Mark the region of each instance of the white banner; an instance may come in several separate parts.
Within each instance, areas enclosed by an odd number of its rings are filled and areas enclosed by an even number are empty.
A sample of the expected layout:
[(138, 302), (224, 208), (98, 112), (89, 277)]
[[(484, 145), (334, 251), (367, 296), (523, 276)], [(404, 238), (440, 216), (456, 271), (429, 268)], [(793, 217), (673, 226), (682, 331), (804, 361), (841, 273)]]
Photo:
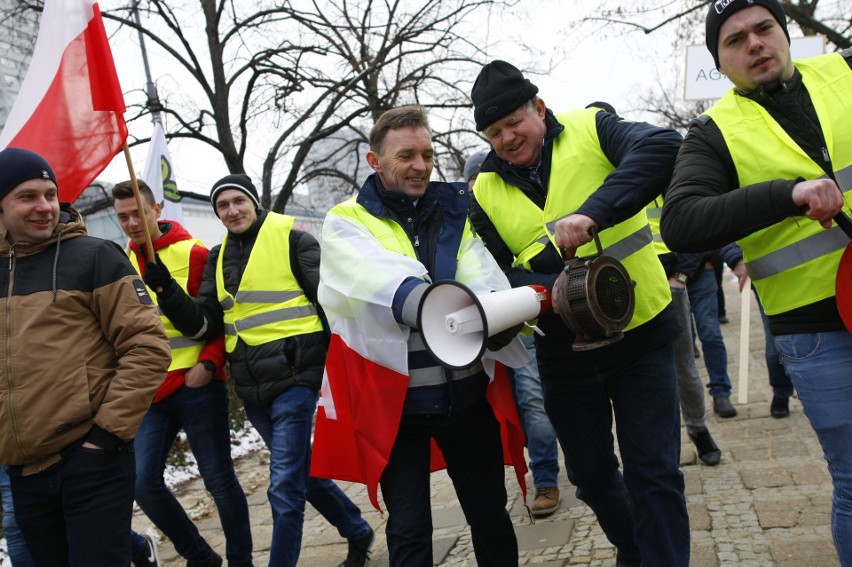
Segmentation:
[[(733, 86), (726, 76), (719, 72), (715, 67), (713, 59), (705, 45), (695, 45), (687, 47), (686, 55), (685, 90), (684, 100), (718, 99), (729, 89)], [(823, 36), (811, 36), (791, 39), (791, 55), (794, 60), (820, 55), (824, 53), (825, 42)]]
[(168, 220), (174, 220), (184, 225), (182, 207), (180, 203), (181, 197), (177, 191), (177, 185), (170, 155), (165, 136), (160, 123), (155, 123), (142, 178), (153, 191), (156, 201), (163, 204), (161, 219)]

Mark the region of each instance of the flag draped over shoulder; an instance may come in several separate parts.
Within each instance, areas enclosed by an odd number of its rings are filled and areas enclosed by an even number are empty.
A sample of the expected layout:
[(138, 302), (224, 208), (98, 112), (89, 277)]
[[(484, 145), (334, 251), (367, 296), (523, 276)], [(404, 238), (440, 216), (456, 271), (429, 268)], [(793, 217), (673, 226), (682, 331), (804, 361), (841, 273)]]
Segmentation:
[[(378, 485), (390, 455), (399, 425), (408, 384), (408, 328), (397, 324), (391, 312), (391, 304), (395, 291), (406, 277), (424, 277), (427, 271), (419, 261), (401, 254), (391, 254), (362, 226), (334, 214), (334, 208), (324, 221), (319, 298), (333, 330), (316, 420), (311, 476), (366, 484), (371, 504), (378, 510)], [(501, 425), (505, 463), (514, 466), (519, 484), (525, 494), (526, 465), (523, 452), (524, 442), (516, 407), (503, 366), (490, 361), (483, 361), (494, 379), (489, 386), (487, 396)], [(478, 292), (510, 286), (479, 239), (469, 239), (472, 247), (463, 246), (461, 265), (477, 266), (481, 280), (463, 282)], [(433, 440), (432, 471), (446, 466)], [(520, 363), (529, 359), (520, 341), (516, 341), (525, 356)], [(350, 266), (360, 266), (354, 273)]]
[(311, 471), (312, 476), (361, 483), (367, 486), (369, 499), (375, 508), (379, 509), (377, 490), (381, 475), (388, 461), (401, 417), (401, 412), (407, 389), (408, 376), (394, 371), (368, 359), (349, 347), (339, 334), (333, 334), (328, 352), (326, 368), (316, 420)]
[(57, 176), (60, 200), (73, 202), (109, 163), (123, 145), (127, 137), (127, 129), (124, 119), (125, 105), (98, 4), (95, 0), (45, 0), (39, 32), (30, 65), (0, 138), (0, 147), (12, 146), (29, 149), (42, 155), (51, 165)]
[(155, 123), (142, 178), (152, 190), (156, 201), (163, 204), (161, 219), (174, 220), (182, 224), (184, 223), (182, 207), (179, 202), (181, 198), (177, 191), (177, 185), (172, 162), (164, 131), (159, 123)]

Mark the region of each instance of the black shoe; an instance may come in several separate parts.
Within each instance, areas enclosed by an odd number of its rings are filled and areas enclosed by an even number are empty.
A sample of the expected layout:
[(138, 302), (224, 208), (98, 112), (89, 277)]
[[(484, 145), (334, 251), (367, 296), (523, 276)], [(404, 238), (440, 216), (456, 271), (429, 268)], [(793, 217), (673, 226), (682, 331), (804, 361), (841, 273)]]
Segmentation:
[(370, 532), (364, 537), (356, 540), (350, 539), (347, 558), (341, 565), (341, 567), (362, 567), (366, 565), (370, 558), (370, 550), (375, 538), (375, 531), (370, 528)]
[(696, 447), (699, 459), (706, 465), (711, 466), (715, 466), (720, 462), (721, 456), (721, 452), (717, 446), (706, 428), (702, 428), (694, 433), (689, 433), (690, 438)]
[(789, 403), (789, 398), (785, 397), (773, 396), (770, 409), (772, 417), (777, 418), (784, 418), (790, 416)]
[(146, 535), (140, 536), (145, 540), (146, 544), (145, 552), (137, 555), (133, 555), (132, 560), (132, 565), (135, 567), (160, 567), (156, 544), (150, 536)]
[(729, 397), (714, 397), (714, 411), (720, 418), (728, 418), (736, 416), (738, 412), (737, 411), (730, 401)]
[(186, 563), (186, 567), (221, 567), (223, 563), (223, 559), (215, 551), (211, 549), (208, 557), (204, 559), (189, 559)]
[(641, 561), (640, 557), (629, 558), (625, 557), (620, 554), (617, 554), (616, 563), (616, 567), (641, 567)]

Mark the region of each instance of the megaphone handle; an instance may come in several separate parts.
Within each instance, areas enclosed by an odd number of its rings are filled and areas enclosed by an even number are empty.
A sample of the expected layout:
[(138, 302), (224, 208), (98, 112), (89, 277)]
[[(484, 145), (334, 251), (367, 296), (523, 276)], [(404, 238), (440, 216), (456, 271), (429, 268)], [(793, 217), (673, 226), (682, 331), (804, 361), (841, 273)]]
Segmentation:
[[(600, 242), (597, 229), (592, 225), (588, 230), (588, 234), (592, 237), (595, 243), (597, 250), (597, 255), (602, 255), (602, 246)], [(566, 250), (561, 247), (560, 252), (563, 261), (567, 261), (574, 258), (566, 258)]]
[(833, 219), (840, 227), (846, 234), (852, 240), (852, 220), (841, 210)]

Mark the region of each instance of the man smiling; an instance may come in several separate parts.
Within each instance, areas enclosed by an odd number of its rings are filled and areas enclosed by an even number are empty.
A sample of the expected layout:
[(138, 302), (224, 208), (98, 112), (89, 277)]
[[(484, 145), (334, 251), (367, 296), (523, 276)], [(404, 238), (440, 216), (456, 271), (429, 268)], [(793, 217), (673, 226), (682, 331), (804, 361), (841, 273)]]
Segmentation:
[[(569, 347), (576, 337), (552, 310), (538, 319), (545, 336), (535, 336), (546, 410), (564, 450), (570, 480), (577, 486), (577, 496), (592, 507), (608, 539), (617, 547), (617, 566), (654, 565), (687, 566), (689, 555), (689, 529), (679, 462), (680, 440), (678, 401), (672, 343), (681, 331), (674, 312), (667, 277), (656, 255), (644, 207), (665, 189), (681, 139), (677, 132), (626, 120), (595, 107), (554, 114), (537, 95), (539, 88), (508, 62), (496, 60), (482, 67), (471, 92), (476, 125), (493, 147), (483, 163), (472, 194), (470, 215), (473, 226), (515, 287), (538, 283), (559, 296), (557, 278), (565, 266), (563, 257), (588, 256), (596, 252), (589, 229), (597, 229), (605, 254), (621, 259), (636, 285), (636, 309), (621, 341), (577, 353)], [(611, 434), (614, 415), (624, 473), (620, 471)]]
[[(466, 216), (468, 194), (466, 185), (429, 181), (434, 165), (434, 151), (427, 117), (422, 106), (404, 106), (385, 111), (370, 130), (367, 162), (375, 172), (367, 178), (356, 196), (330, 209), (324, 224), (319, 296), (335, 337), (327, 366), (329, 381), (364, 383), (357, 396), (382, 400), (369, 419), (381, 424), (380, 443), (369, 443), (368, 453), (381, 453), (380, 486), (389, 514), (386, 530), (390, 567), (431, 567), (433, 563), (432, 528), (430, 498), (430, 447), (433, 442), (440, 448), (470, 529), (477, 564), (484, 567), (517, 567), (518, 545), (506, 504), (500, 425), (485, 395), (489, 380), (481, 361), (464, 370), (447, 368), (426, 349), (417, 319), (428, 281), (458, 280), (480, 293), (509, 288), (507, 280), (472, 231)], [(352, 377), (339, 370), (338, 360), (345, 357), (341, 336), (372, 363), (353, 365)], [(490, 337), (488, 349), (499, 350), (508, 344), (520, 329), (513, 328)], [(385, 393), (395, 389), (369, 368), (382, 365), (393, 383), (402, 385), (402, 397), (390, 399)]]
[(163, 263), (147, 263), (144, 280), (157, 294), (163, 312), (181, 333), (196, 340), (208, 340), (224, 330), (227, 356), (236, 392), (243, 401), (247, 416), (270, 450), (270, 486), (267, 493), (273, 513), (273, 526), (269, 565), (294, 567), (299, 559), (306, 499), (350, 541), (346, 567), (364, 566), (375, 534), (358, 509), (332, 481), (309, 477), (311, 430), (329, 340), (315, 302), (319, 275), (319, 244), (312, 235), (292, 228), (296, 218), (262, 209), (254, 183), (246, 174), (231, 174), (216, 182), (211, 191), (211, 204), (228, 231), (223, 243), (210, 251), (195, 302), (179, 287)]
[(121, 249), (114, 243), (87, 236), (82, 218), (68, 203), (59, 204), (56, 175), (44, 158), (26, 149), (7, 148), (0, 152), (0, 253), (7, 267), (0, 271), (0, 340), (5, 348), (0, 373), (0, 461), (9, 467), (16, 519), (36, 565), (55, 566), (129, 565), (131, 558), (130, 533), (134, 486), (133, 438), (170, 361), (167, 338), (145, 287)]

